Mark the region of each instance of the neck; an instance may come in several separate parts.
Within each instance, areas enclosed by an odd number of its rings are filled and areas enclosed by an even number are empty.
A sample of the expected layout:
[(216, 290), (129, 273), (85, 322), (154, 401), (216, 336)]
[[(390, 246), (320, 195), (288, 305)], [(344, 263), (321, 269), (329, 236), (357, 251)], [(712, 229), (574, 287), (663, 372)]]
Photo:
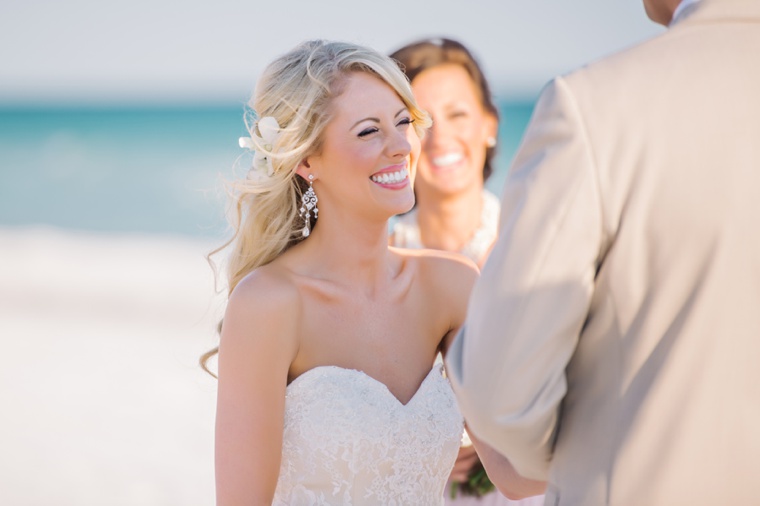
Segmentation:
[(314, 270), (320, 272), (319, 276), (347, 284), (373, 289), (380, 286), (392, 276), (388, 246), (388, 220), (372, 220), (354, 215), (332, 214), (328, 209), (320, 210), (319, 219), (311, 234), (304, 243), (304, 257), (310, 260)]
[(417, 219), (420, 230), (421, 241), (425, 247), (454, 252), (460, 252), (479, 227), (481, 223), (482, 205), (482, 189), (475, 185), (463, 193), (443, 198), (420, 197), (417, 209)]
[(679, 5), (680, 0), (644, 0), (645, 9), (649, 18), (653, 21), (666, 27), (670, 24)]

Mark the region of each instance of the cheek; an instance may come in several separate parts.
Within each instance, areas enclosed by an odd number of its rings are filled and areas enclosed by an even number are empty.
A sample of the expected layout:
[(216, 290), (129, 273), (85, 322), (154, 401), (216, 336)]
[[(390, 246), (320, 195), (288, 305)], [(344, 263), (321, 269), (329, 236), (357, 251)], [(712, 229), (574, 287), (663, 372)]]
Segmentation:
[(409, 128), (407, 132), (406, 138), (410, 145), (410, 154), (413, 159), (418, 159), (421, 152), (422, 142), (420, 138), (417, 134), (414, 128)]
[(419, 146), (419, 153), (412, 152), (412, 156), (417, 158), (419, 161), (419, 165), (424, 167), (430, 164), (430, 156), (433, 151), (435, 147), (435, 143), (433, 141), (432, 136), (429, 131), (422, 139), (417, 138), (417, 142)]
[(346, 143), (337, 147), (336, 155), (333, 160), (336, 166), (341, 166), (345, 170), (350, 172), (363, 167), (367, 164), (372, 162), (372, 150), (360, 143)]
[(468, 118), (468, 120), (460, 125), (460, 134), (461, 138), (470, 144), (478, 146), (485, 145), (485, 137), (486, 137), (484, 125), (485, 125), (485, 118), (478, 116), (473, 116), (472, 118)]
[(412, 187), (413, 187), (417, 172), (418, 164), (421, 160), (421, 154), (422, 142), (414, 129), (410, 128), (407, 133), (407, 140), (410, 145), (410, 163), (408, 169), (410, 174), (409, 176)]
[(410, 179), (413, 183), (416, 176), (417, 168), (420, 163), (424, 165), (427, 161), (422, 150), (422, 141), (413, 128), (410, 128), (407, 134), (407, 139), (410, 145), (410, 155), (409, 153), (410, 163), (408, 168), (410, 172)]

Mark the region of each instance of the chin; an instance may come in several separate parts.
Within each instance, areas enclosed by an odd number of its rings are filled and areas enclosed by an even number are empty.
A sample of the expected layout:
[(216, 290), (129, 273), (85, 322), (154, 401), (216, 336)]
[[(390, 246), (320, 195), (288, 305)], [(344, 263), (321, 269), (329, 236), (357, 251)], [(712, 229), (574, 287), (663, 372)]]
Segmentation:
[(448, 181), (447, 184), (442, 184), (432, 185), (430, 189), (431, 189), (430, 195), (436, 194), (440, 197), (446, 198), (466, 193), (473, 186), (473, 182), (469, 181)]
[(397, 215), (406, 213), (410, 211), (414, 207), (415, 203), (415, 197), (414, 192), (410, 191), (408, 196), (404, 196), (407, 198), (401, 199), (393, 206), (394, 208), (392, 215)]
[(415, 200), (416, 199), (412, 198), (404, 205), (399, 207), (399, 211), (394, 214), (403, 214), (408, 212), (414, 208), (415, 204)]
[(427, 187), (425, 193), (444, 195), (450, 196), (458, 194), (470, 189), (473, 185), (478, 184), (482, 187), (482, 183), (476, 179), (479, 179), (472, 174), (459, 174), (458, 177), (439, 177), (433, 178), (418, 185), (418, 191), (423, 184)]

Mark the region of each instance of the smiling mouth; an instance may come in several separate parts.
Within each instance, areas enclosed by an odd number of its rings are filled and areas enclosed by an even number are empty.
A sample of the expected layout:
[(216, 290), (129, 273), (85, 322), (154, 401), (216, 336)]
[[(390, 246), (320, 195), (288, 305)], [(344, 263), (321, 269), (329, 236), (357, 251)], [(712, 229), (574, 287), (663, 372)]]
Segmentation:
[(394, 172), (387, 172), (379, 174), (372, 175), (370, 178), (373, 182), (381, 184), (395, 184), (400, 183), (407, 179), (409, 174), (408, 169), (405, 168)]
[(444, 167), (452, 165), (458, 163), (464, 159), (463, 153), (450, 153), (432, 159), (433, 165), (440, 167)]

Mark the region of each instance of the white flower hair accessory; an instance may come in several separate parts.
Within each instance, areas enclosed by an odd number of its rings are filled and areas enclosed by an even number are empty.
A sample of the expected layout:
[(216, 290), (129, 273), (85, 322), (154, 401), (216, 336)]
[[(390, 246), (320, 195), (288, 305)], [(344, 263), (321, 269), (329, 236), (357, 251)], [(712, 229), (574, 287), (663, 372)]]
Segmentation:
[[(280, 127), (276, 119), (270, 116), (259, 118), (251, 133), (252, 137), (239, 137), (239, 144), (241, 148), (246, 148), (254, 152), (253, 164), (247, 176), (251, 179), (268, 178), (273, 176), (274, 170), (271, 157), (274, 146), (280, 134)], [(260, 136), (255, 133), (258, 129)]]

